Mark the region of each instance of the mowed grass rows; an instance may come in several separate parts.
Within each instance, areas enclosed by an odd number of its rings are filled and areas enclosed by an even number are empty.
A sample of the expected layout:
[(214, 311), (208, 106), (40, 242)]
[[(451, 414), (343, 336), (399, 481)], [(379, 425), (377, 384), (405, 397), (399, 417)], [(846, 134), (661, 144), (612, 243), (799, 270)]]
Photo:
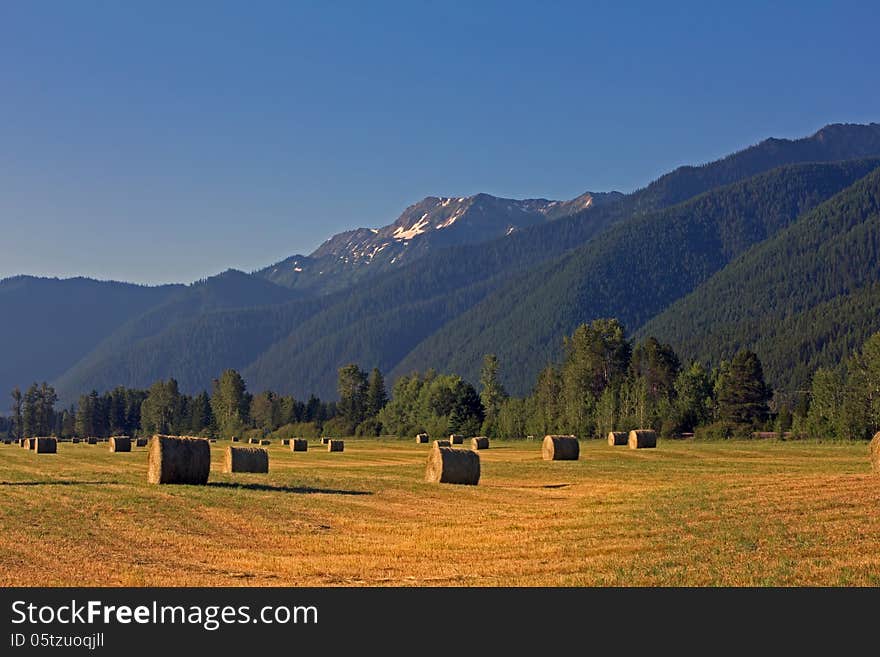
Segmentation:
[(880, 585), (880, 478), (870, 471), (865, 444), (826, 444), (765, 441), (712, 443), (665, 441), (655, 451), (611, 447), (604, 441), (582, 441), (580, 461), (542, 461), (540, 442), (492, 442), (491, 449), (480, 452), (483, 473), (478, 487), (423, 482), (429, 446), (404, 441), (347, 439), (344, 453), (328, 453), (313, 443), (308, 453), (294, 453), (279, 445), (270, 446), (270, 474), (221, 474), (224, 442), (213, 443), (211, 479), (208, 486), (160, 486), (146, 484), (146, 448), (115, 455), (104, 446), (60, 444), (56, 455), (37, 455), (15, 446), (0, 446), (0, 586), (281, 585), (550, 585)]

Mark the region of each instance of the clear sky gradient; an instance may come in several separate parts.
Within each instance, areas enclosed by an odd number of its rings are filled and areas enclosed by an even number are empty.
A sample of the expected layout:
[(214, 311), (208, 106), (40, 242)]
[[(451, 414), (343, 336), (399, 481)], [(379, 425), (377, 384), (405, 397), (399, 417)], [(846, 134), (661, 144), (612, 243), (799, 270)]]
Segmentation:
[(354, 227), (390, 224), (406, 206), (428, 195), (469, 195), (481, 191), (508, 197), (571, 198), (585, 191), (632, 190), (680, 164), (705, 162), (770, 136), (795, 137), (810, 134), (828, 122), (880, 122), (879, 38), (880, 2), (820, 2), (756, 3), (489, 2), (48, 2), (0, 2), (0, 278), (21, 273), (55, 276), (80, 275), (148, 283), (187, 282), (233, 267), (251, 271), (295, 253), (308, 253), (332, 233)]

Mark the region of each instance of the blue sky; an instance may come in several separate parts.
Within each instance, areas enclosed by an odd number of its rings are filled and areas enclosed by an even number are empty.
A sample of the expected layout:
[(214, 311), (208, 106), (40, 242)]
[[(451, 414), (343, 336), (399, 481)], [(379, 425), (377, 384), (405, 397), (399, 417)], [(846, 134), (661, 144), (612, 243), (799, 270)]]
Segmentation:
[(679, 164), (705, 162), (765, 138), (807, 136), (826, 123), (880, 121), (879, 39), (880, 5), (876, 2), (707, 3), (535, 2), (50, 2), (0, 2), (0, 277), (22, 273), (56, 276), (83, 275), (148, 283), (194, 280), (232, 267), (250, 271), (297, 252), (309, 252), (334, 231), (390, 223), (406, 206), (427, 195), (467, 195), (481, 191), (511, 197), (571, 198), (585, 191), (633, 190)]

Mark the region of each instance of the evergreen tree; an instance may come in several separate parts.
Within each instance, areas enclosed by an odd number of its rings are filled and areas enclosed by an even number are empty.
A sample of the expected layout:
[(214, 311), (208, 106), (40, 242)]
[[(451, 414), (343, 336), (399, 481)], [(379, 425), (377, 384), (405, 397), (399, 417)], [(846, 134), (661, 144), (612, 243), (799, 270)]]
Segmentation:
[(196, 434), (209, 433), (213, 430), (214, 420), (211, 408), (210, 399), (208, 393), (204, 391), (193, 398), (190, 414), (189, 421), (190, 430)]
[(28, 388), (23, 397), (22, 412), (22, 419), (23, 433), (25, 437), (32, 437), (40, 435), (40, 409), (39, 388), (35, 382)]
[(483, 433), (490, 436), (495, 436), (495, 423), (502, 404), (507, 398), (507, 394), (498, 377), (498, 360), (496, 354), (487, 354), (484, 358), (480, 378), (481, 391), (480, 398), (485, 414), (485, 420), (483, 426)]
[(339, 395), (339, 400), (337, 407), (339, 415), (349, 423), (349, 431), (353, 431), (354, 427), (361, 423), (366, 418), (366, 409), (368, 382), (366, 374), (355, 364), (349, 364), (339, 369), (337, 390)]
[(366, 413), (367, 417), (376, 417), (388, 402), (384, 379), (381, 371), (377, 368), (373, 368), (369, 377), (366, 398)]
[(16, 439), (20, 439), (24, 437), (23, 418), (23, 414), (22, 410), (23, 404), (23, 397), (20, 388), (16, 386), (13, 390), (11, 394), (13, 402), (12, 404), (13, 434)]
[(721, 420), (738, 424), (756, 425), (766, 421), (769, 411), (767, 403), (771, 397), (771, 393), (764, 380), (763, 370), (759, 358), (753, 351), (742, 350), (734, 356), (727, 369), (718, 381), (718, 412)]

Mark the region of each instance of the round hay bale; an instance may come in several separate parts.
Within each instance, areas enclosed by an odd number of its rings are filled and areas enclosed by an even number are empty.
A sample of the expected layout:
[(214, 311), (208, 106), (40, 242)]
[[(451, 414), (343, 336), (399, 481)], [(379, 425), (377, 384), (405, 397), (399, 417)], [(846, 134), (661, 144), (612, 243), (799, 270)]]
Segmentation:
[(159, 435), (154, 435), (150, 442), (148, 461), (148, 483), (159, 484), (186, 484), (203, 485), (207, 483), (210, 469), (210, 444), (204, 439)]
[(71, 439), (72, 444), (78, 444), (80, 441), (80, 439), (75, 437)]
[(324, 445), (328, 444), (331, 439), (327, 437), (321, 437), (321, 444)]
[(268, 450), (257, 447), (238, 447), (228, 446), (225, 451), (224, 466), (223, 473), (230, 473), (243, 472), (252, 473), (268, 473), (269, 467), (269, 459)]
[(271, 445), (271, 441), (267, 440), (261, 440), (260, 439), (259, 444), (265, 446)]
[(629, 432), (628, 443), (630, 449), (655, 448), (657, 444), (657, 433), (652, 430), (633, 430)]
[(446, 447), (450, 447), (451, 445), (450, 441), (448, 440), (434, 440), (433, 443), (433, 448)]
[(232, 436), (231, 438), (231, 442), (239, 442), (239, 438), (235, 436)]
[(608, 433), (608, 446), (617, 446), (626, 445), (628, 441), (628, 436), (627, 432), (623, 431), (613, 431)]
[(463, 435), (454, 434), (450, 434), (449, 438), (449, 442), (453, 445), (459, 444), (463, 444), (464, 439)]
[(50, 453), (52, 454), (57, 453), (57, 440), (53, 437), (40, 437), (32, 439), (33, 449), (35, 453)]
[(483, 450), (489, 448), (489, 441), (488, 437), (482, 436), (472, 438), (471, 443), (471, 450)]
[(425, 480), (432, 483), (445, 483), (467, 485), (477, 485), (481, 474), (479, 454), (471, 450), (457, 449), (450, 447), (436, 447), (428, 455)]
[(138, 447), (146, 447), (149, 441), (145, 438), (137, 438), (135, 442), (135, 446)]
[(878, 432), (869, 443), (869, 455), (872, 468), (875, 472), (880, 473), (880, 432)]
[(296, 452), (304, 452), (308, 451), (308, 441), (305, 439), (293, 439), (289, 440), (291, 451)]
[(330, 439), (327, 444), (328, 448), (328, 452), (344, 452), (344, 441), (339, 439)]
[(131, 452), (131, 439), (127, 436), (114, 436), (109, 439), (109, 451), (113, 453), (126, 452)]
[(22, 447), (28, 450), (32, 449), (31, 448), (31, 438), (27, 438), (23, 440)]
[(97, 443), (97, 438), (93, 437), (88, 437), (86, 440), (87, 444), (92, 445), (98, 444)]
[(542, 445), (542, 458), (545, 460), (579, 460), (579, 443), (577, 438), (572, 435), (545, 435)]
[(427, 444), (429, 441), (429, 437), (427, 433), (418, 433), (415, 438), (415, 442), (418, 444)]
[(247, 441), (248, 444), (258, 444), (259, 442), (259, 440), (254, 438), (249, 438)]
[(281, 445), (284, 446), (290, 445), (289, 444), (290, 440), (288, 439), (282, 439), (281, 441)]

